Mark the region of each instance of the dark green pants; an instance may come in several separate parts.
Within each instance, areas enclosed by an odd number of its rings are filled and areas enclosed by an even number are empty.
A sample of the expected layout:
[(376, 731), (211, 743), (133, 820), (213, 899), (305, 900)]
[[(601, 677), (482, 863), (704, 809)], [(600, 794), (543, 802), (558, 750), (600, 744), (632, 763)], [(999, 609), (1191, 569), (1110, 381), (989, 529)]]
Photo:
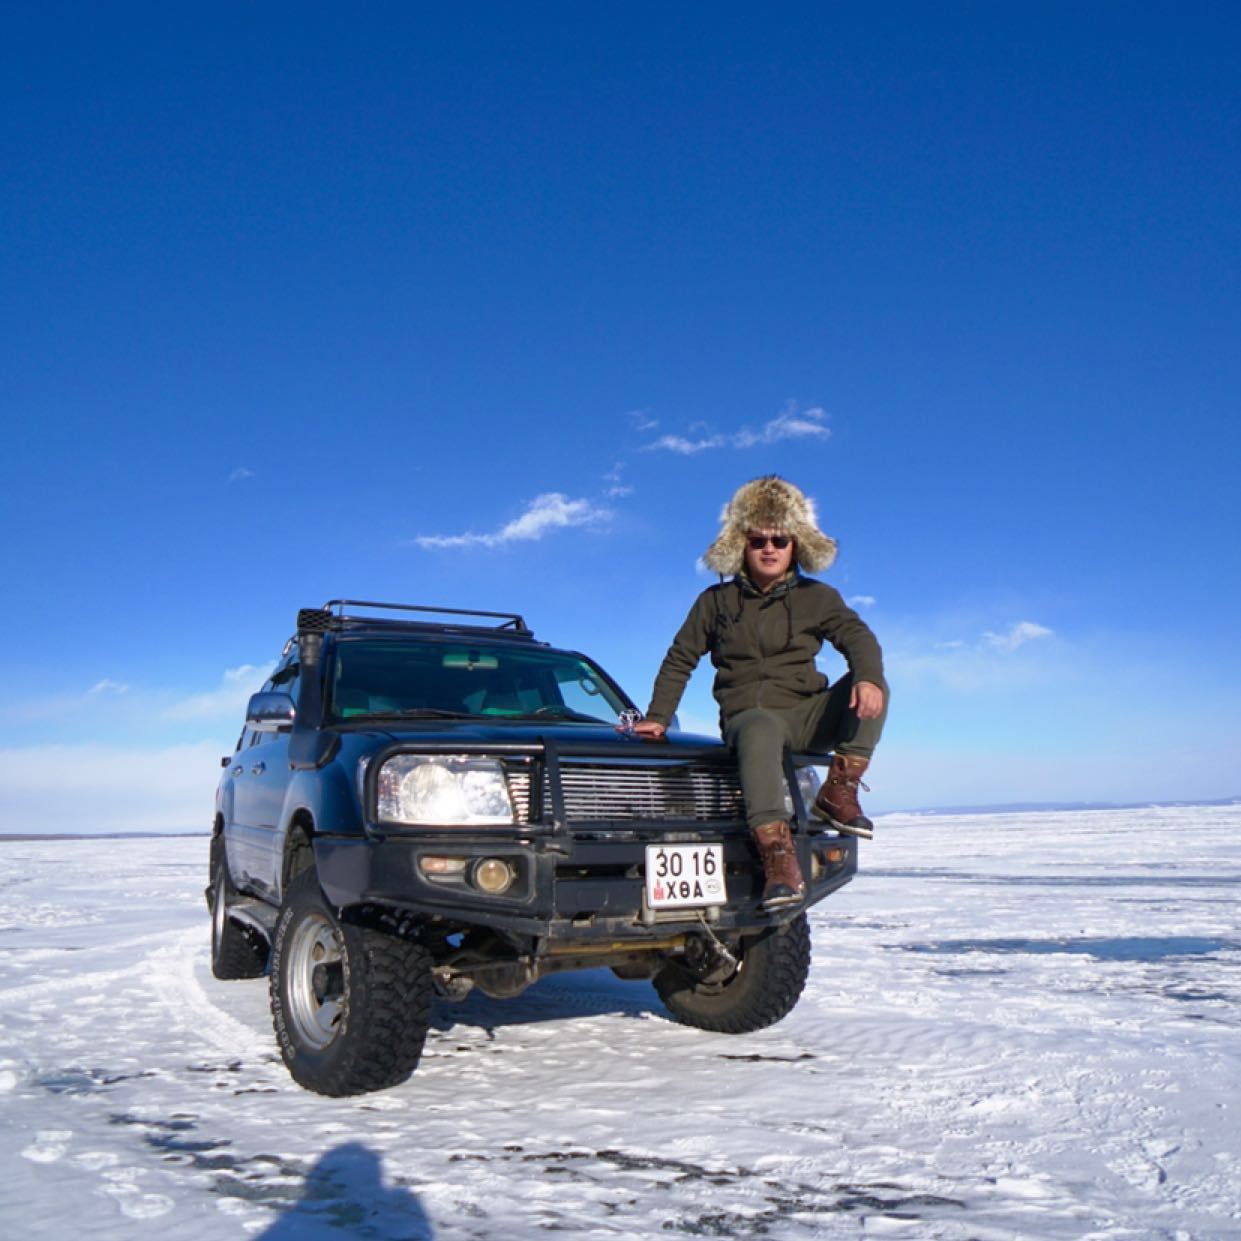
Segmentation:
[(886, 683), (882, 684), (885, 705), (879, 717), (862, 721), (848, 705), (853, 685), (851, 674), (844, 676), (827, 690), (789, 708), (753, 708), (742, 711), (725, 721), (723, 739), (737, 754), (741, 784), (747, 808), (747, 822), (750, 828), (788, 818), (783, 761), (784, 749), (809, 753), (835, 753), (870, 757), (879, 740), (887, 716), (889, 693)]

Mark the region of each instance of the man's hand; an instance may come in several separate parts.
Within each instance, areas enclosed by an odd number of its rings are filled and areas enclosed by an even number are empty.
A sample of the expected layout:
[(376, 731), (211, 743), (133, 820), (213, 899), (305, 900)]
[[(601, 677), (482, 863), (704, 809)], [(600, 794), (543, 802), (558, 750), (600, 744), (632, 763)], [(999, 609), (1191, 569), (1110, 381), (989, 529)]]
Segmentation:
[[(651, 740), (660, 740), (664, 738), (667, 730), (664, 725), (651, 720), (644, 719), (634, 723), (633, 732), (636, 736)], [(617, 731), (622, 731), (619, 725)]]
[(876, 718), (881, 714), (884, 703), (884, 694), (882, 689), (873, 683), (859, 680), (853, 686), (849, 705), (856, 713), (860, 720)]

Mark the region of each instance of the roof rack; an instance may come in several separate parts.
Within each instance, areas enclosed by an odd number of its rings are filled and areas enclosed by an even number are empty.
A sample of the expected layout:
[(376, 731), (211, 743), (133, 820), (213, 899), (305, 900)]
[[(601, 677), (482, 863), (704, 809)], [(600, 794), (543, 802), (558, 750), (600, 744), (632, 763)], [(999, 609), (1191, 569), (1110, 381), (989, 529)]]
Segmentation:
[(480, 617), (498, 620), (503, 622), (493, 627), (499, 630), (508, 630), (527, 635), (533, 634), (520, 614), (454, 608), (399, 604), (345, 599), (332, 599), (323, 605), (323, 612), (332, 613), (335, 608), (334, 617), (339, 620), (364, 620), (368, 618), (345, 612), (346, 608), (367, 608), (393, 611), (456, 616)]

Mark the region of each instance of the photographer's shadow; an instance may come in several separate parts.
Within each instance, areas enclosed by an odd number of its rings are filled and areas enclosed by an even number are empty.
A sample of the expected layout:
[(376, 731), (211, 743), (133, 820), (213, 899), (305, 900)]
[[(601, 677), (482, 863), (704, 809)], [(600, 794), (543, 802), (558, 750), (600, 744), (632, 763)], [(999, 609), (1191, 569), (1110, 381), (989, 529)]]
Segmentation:
[(408, 1189), (387, 1187), (383, 1181), (381, 1158), (362, 1143), (350, 1142), (326, 1152), (307, 1174), (300, 1200), (258, 1237), (261, 1241), (338, 1241), (343, 1236), (390, 1241), (433, 1241), (433, 1227), (416, 1193)]

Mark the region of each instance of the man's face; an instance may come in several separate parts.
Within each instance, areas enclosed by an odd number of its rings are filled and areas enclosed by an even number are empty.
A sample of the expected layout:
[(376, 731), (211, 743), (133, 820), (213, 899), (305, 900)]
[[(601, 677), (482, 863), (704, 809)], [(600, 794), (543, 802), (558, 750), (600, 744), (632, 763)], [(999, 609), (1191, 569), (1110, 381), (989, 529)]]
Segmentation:
[[(783, 578), (789, 570), (795, 553), (795, 544), (787, 532), (775, 529), (763, 528), (748, 530), (745, 562), (748, 576), (759, 588), (765, 588)], [(784, 542), (784, 547), (777, 547), (776, 542)]]

